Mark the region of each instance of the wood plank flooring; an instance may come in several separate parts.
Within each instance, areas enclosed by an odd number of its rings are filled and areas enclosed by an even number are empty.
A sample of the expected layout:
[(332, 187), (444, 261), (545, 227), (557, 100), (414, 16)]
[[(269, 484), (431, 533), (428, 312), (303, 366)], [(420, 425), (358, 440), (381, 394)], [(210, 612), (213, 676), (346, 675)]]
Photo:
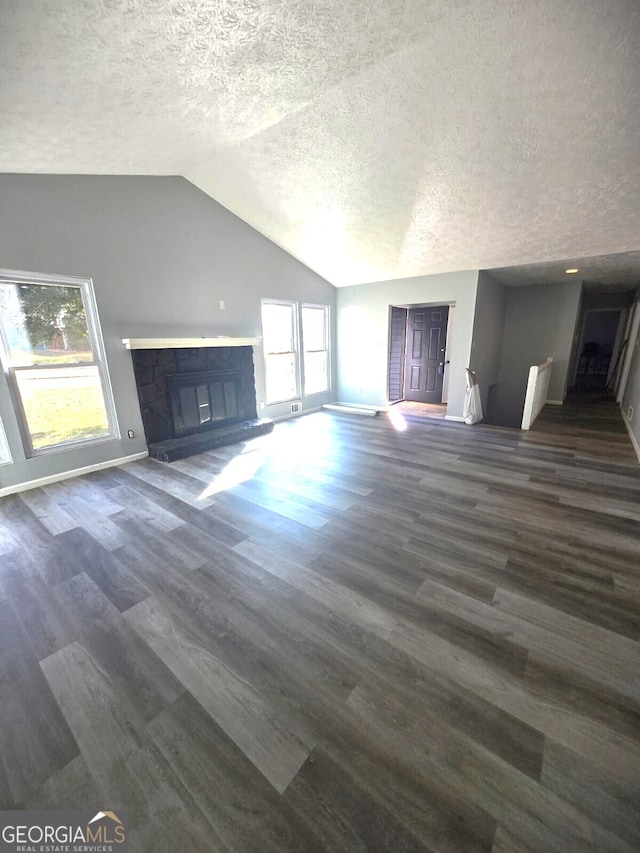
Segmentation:
[(404, 400), (394, 405), (394, 409), (402, 414), (411, 416), (441, 419), (445, 419), (447, 407), (446, 404), (436, 404), (420, 403)]
[(573, 401), (561, 409), (547, 407), (530, 433), (407, 417), (403, 432), (384, 416), (368, 419), (322, 412), (278, 425), (272, 435), (167, 465), (148, 459), (0, 500), (0, 807), (128, 809), (132, 851), (247, 851), (430, 851), (434, 853), (630, 853), (640, 846), (640, 469), (616, 407)]

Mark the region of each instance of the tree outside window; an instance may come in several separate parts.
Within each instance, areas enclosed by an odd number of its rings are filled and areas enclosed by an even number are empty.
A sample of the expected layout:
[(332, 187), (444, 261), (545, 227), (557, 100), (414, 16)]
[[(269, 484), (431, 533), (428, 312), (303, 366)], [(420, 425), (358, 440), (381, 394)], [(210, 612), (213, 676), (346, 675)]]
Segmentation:
[(13, 280), (3, 275), (0, 279), (0, 323), (4, 345), (6, 366), (14, 391), (18, 418), (22, 425), (28, 455), (115, 436), (115, 423), (90, 282), (56, 284), (48, 282)]

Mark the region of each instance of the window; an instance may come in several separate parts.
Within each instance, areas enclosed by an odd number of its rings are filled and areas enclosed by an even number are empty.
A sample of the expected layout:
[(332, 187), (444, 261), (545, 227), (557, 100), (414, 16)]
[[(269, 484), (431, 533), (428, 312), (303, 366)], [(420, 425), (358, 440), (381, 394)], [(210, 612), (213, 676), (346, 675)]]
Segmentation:
[(303, 351), (304, 381), (304, 395), (310, 395), (329, 391), (329, 306), (302, 305), (302, 329)]
[[(303, 378), (304, 397), (330, 391), (329, 339), (329, 306), (304, 304), (299, 308), (298, 303), (280, 300), (262, 299), (262, 326), (266, 384), (266, 404), (286, 402), (299, 397), (301, 366)], [(302, 343), (302, 366), (298, 344), (300, 339)]]
[(0, 276), (0, 328), (5, 366), (12, 389), (28, 455), (114, 437), (117, 433), (92, 288), (90, 280), (66, 279), (55, 276), (31, 276), (3, 272)]
[(266, 400), (268, 404), (290, 400), (298, 397), (298, 361), (296, 327), (296, 303), (270, 300), (262, 300), (262, 322), (263, 344), (265, 360)]

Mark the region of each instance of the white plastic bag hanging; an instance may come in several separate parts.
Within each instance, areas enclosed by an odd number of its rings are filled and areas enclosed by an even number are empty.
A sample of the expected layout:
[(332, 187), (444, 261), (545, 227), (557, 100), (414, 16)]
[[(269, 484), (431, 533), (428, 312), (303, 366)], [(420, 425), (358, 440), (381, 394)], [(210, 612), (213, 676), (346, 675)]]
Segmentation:
[(470, 426), (479, 422), (483, 419), (483, 414), (480, 393), (476, 373), (466, 368), (467, 390), (465, 396), (463, 415), (464, 422)]

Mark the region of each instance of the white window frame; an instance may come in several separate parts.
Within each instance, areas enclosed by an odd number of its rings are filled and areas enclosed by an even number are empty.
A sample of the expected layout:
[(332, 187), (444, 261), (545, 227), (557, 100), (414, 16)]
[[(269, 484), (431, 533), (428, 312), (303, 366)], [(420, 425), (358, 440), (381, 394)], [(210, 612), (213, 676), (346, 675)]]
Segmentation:
[(11, 453), (6, 436), (3, 422), (0, 416), (0, 466), (11, 464), (13, 461)]
[(0, 315), (0, 355), (10, 388), (16, 415), (27, 458), (47, 455), (119, 439), (120, 435), (112, 390), (107, 367), (103, 338), (99, 321), (92, 280), (88, 278), (84, 278), (0, 269), (0, 283), (79, 287), (82, 298), (91, 348), (94, 357), (92, 361), (74, 362), (65, 363), (62, 367), (96, 367), (100, 378), (108, 425), (108, 434), (92, 438), (67, 441), (41, 448), (34, 448), (17, 380), (17, 374), (24, 370), (42, 370), (61, 369), (61, 365), (11, 365), (10, 350), (2, 317)]
[[(264, 346), (264, 328), (262, 329), (263, 343), (263, 353), (265, 376), (265, 401), (267, 406), (276, 405), (300, 399), (301, 378), (300, 373), (300, 345), (298, 307), (298, 303), (294, 301), (288, 300), (269, 298), (261, 298), (261, 325), (262, 323), (262, 308), (266, 305), (283, 305), (292, 308), (292, 335), (293, 351), (279, 352), (268, 352)], [(268, 361), (269, 355), (283, 355), (291, 353), (294, 357), (296, 388), (294, 395), (283, 399), (270, 400), (268, 397), (268, 381), (267, 377), (269, 368)]]
[[(308, 398), (330, 393), (331, 389), (331, 325), (330, 306), (325, 304), (307, 303), (302, 303), (300, 309), (300, 316), (299, 318), (302, 342), (301, 353), (302, 358), (303, 384), (304, 397)], [(304, 337), (304, 333), (303, 312), (305, 308), (316, 309), (320, 309), (324, 311), (325, 317), (325, 331), (324, 349), (320, 350), (307, 350), (305, 346)], [(306, 392), (306, 367), (305, 356), (307, 352), (326, 352), (327, 362), (327, 385), (325, 389), (309, 393)]]

